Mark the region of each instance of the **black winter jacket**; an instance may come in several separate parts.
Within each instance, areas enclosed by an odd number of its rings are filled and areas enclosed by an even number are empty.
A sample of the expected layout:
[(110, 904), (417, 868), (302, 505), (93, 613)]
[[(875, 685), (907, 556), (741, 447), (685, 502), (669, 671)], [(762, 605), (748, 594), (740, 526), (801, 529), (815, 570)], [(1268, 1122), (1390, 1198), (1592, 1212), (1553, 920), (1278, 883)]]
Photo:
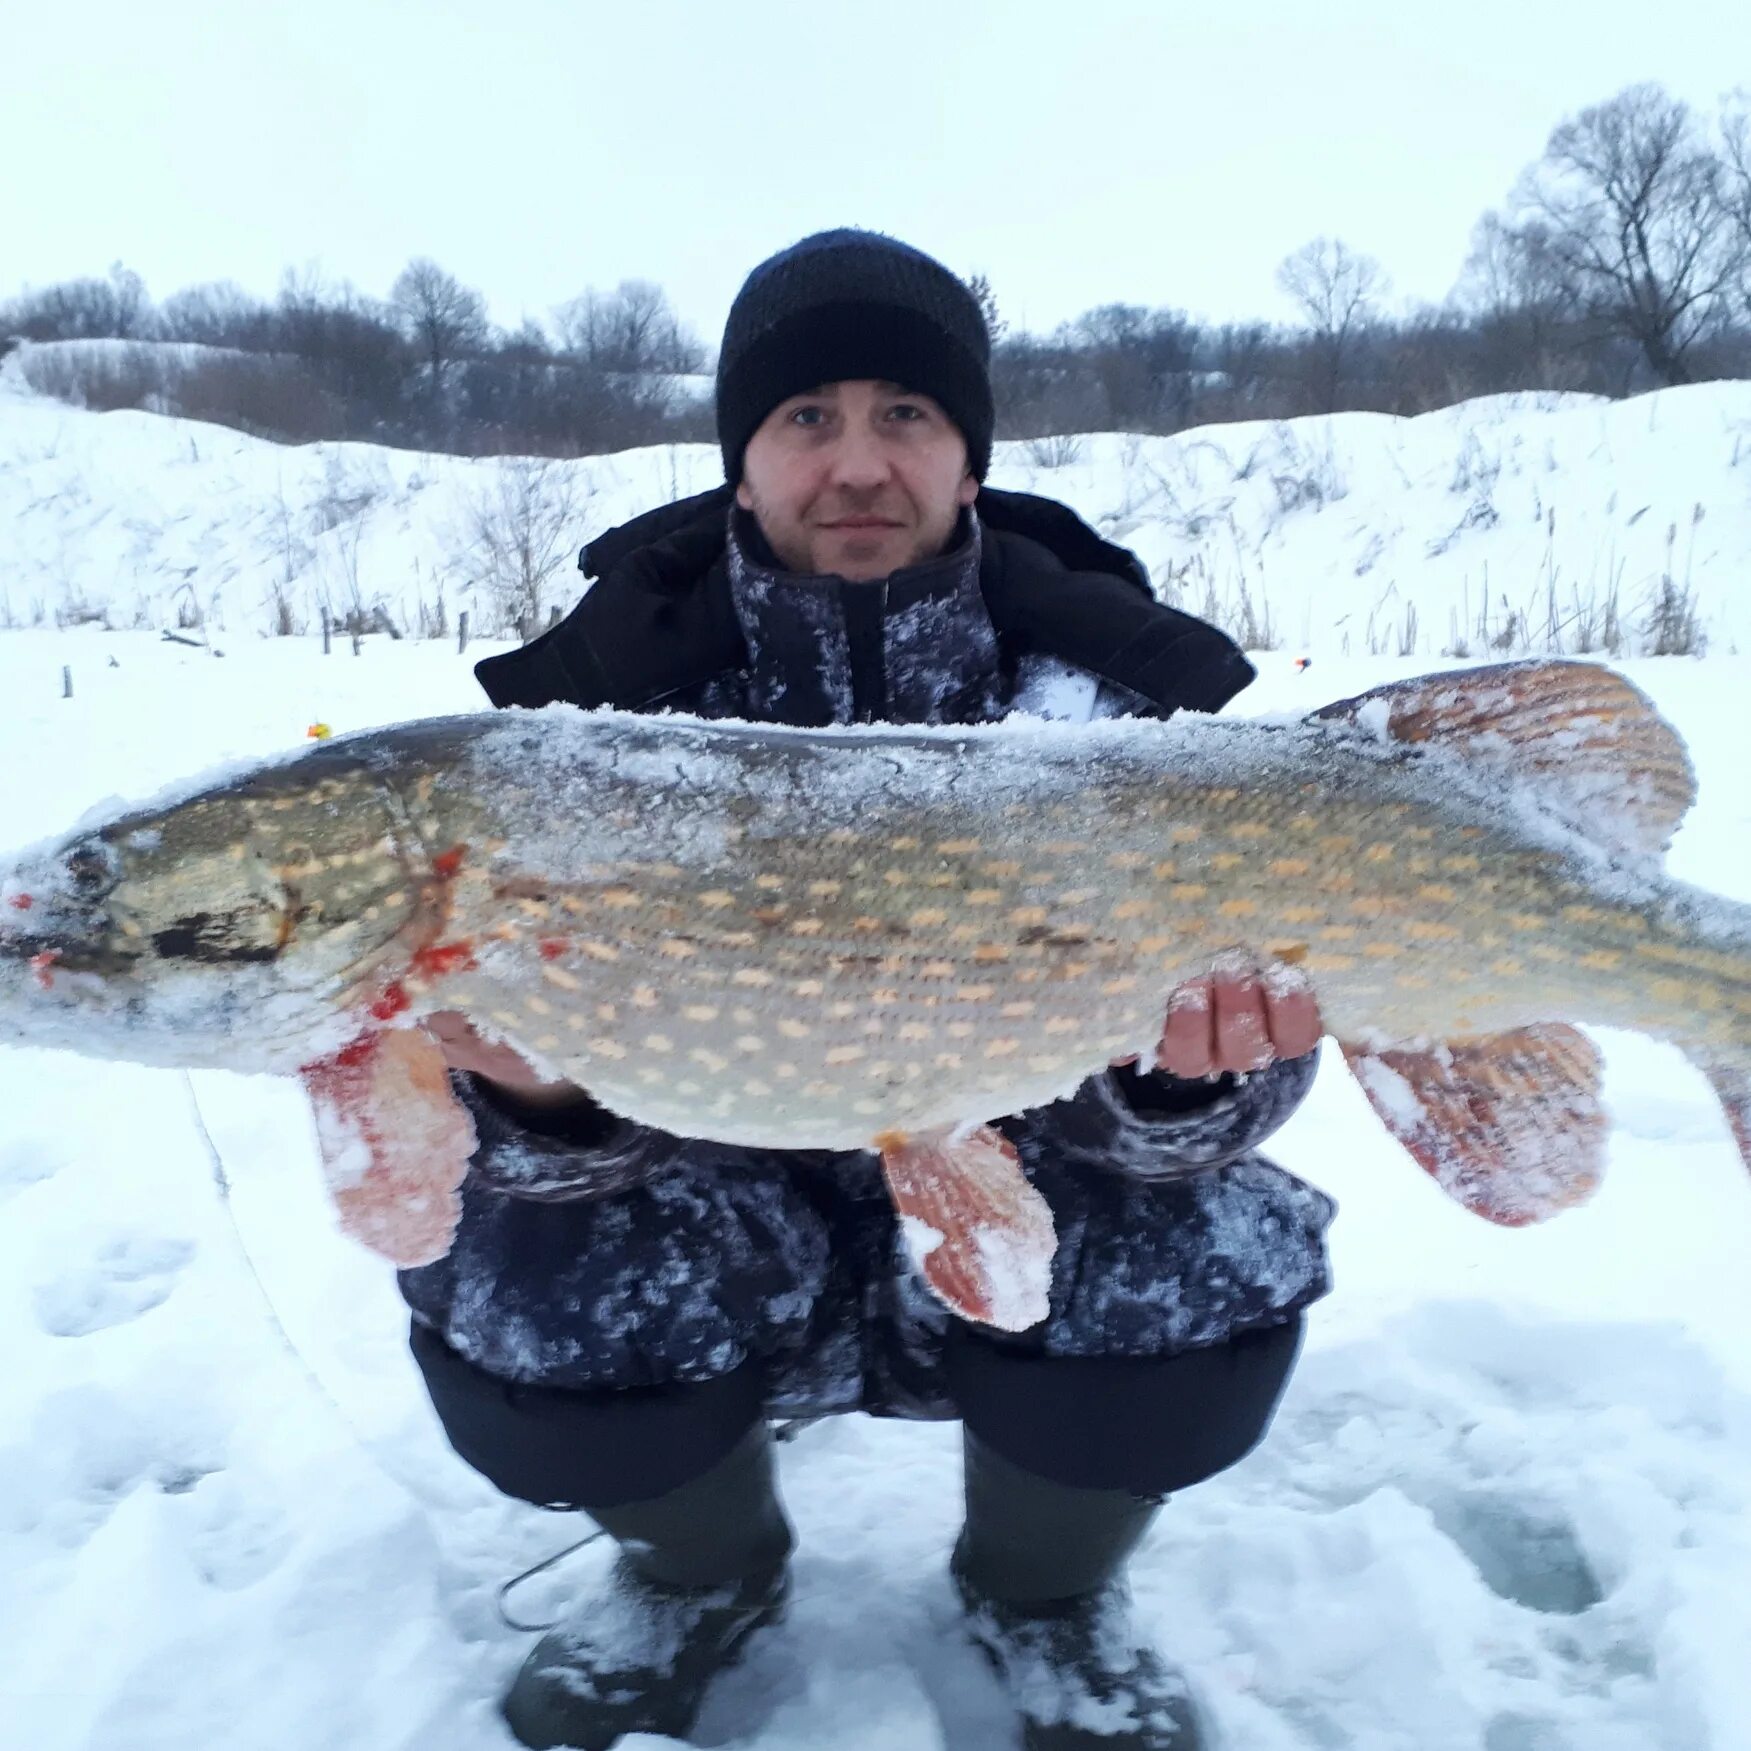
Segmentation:
[[(640, 1386), (725, 1373), (752, 1355), (765, 1359), (774, 1414), (857, 1409), (904, 1415), (949, 1415), (937, 1369), (947, 1316), (911, 1272), (872, 1156), (751, 1151), (674, 1137), (586, 1105), (557, 1112), (523, 1110), (467, 1077), (455, 1079), (480, 1132), (456, 1244), (445, 1260), (401, 1276), (415, 1315), (475, 1364), (510, 1380), (590, 1387)], [(1051, 502), (985, 490), (950, 554), (872, 585), (783, 574), (724, 490), (649, 515), (592, 543), (580, 564), (601, 579), (560, 627), (476, 670), (494, 704), (538, 706), (558, 701), (800, 724), (981, 722), (1017, 709), (1078, 717), (1218, 708), (1251, 679), (1251, 665), (1218, 630), (1155, 603), (1139, 563)], [(1115, 1070), (1092, 1077), (1073, 1098), (1002, 1122), (1054, 1212), (1060, 1236), (1050, 1318), (1019, 1342), (1052, 1355), (1167, 1355), (1290, 1318), (1327, 1287), (1323, 1235), (1333, 1208), (1324, 1196), (1249, 1153), (1299, 1104), (1314, 1074), (1311, 1055), (1252, 1076), (1198, 1083)]]

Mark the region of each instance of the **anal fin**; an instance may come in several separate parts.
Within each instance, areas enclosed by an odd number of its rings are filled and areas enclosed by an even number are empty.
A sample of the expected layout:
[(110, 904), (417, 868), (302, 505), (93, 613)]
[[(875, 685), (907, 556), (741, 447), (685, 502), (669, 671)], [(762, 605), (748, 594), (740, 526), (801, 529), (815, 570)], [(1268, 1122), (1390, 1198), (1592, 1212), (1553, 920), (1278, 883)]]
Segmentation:
[(1578, 1030), (1564, 1024), (1541, 1024), (1491, 1036), (1424, 1047), (1371, 1048), (1344, 1043), (1345, 1058), (1374, 1110), (1405, 1148), (1448, 1194), (1474, 1213), (1503, 1226), (1527, 1226), (1582, 1202), (1597, 1188), (1602, 1173), (1607, 1120), (1599, 1098), (1601, 1061), (1597, 1048)]
[(936, 1297), (962, 1318), (1005, 1331), (1022, 1331), (1046, 1318), (1057, 1235), (1049, 1205), (1024, 1175), (1015, 1147), (987, 1125), (964, 1135), (942, 1129), (911, 1136), (891, 1133), (877, 1139), (886, 1182), (911, 1253)]
[(449, 1250), (460, 1215), (459, 1187), (477, 1143), (473, 1122), (452, 1094), (442, 1048), (421, 1028), (369, 1030), (332, 1057), (304, 1066), (300, 1075), (312, 1103), (320, 1155), (344, 1231), (401, 1268), (433, 1263)]

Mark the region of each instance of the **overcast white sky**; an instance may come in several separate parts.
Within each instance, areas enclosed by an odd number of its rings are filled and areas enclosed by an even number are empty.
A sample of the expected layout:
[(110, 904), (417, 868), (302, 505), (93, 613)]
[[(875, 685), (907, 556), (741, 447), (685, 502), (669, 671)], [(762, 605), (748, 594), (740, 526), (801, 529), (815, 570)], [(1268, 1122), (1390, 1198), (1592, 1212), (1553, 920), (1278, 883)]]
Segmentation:
[(888, 0), (851, 10), (824, 0), (299, 0), (84, 1), (8, 8), (0, 55), (0, 294), (126, 262), (157, 296), (215, 277), (270, 295), (286, 266), (313, 264), (380, 296), (410, 255), (428, 254), (485, 294), (498, 321), (541, 315), (587, 286), (651, 277), (713, 346), (739, 279), (762, 256), (811, 230), (849, 222), (892, 232), (993, 283), (1005, 315), (1038, 330), (1103, 301), (1172, 304), (1218, 320), (1289, 314), (1273, 283), (1276, 262), (1315, 234), (1334, 234), (1383, 261), (1401, 298), (1441, 298), (1453, 284), (1478, 215), (1501, 200), (1561, 117), (1638, 79), (1654, 79), (1705, 110), (1751, 78), (1751, 5), (1744, 0), (1476, 0), (1430, 7), (1407, 1)]

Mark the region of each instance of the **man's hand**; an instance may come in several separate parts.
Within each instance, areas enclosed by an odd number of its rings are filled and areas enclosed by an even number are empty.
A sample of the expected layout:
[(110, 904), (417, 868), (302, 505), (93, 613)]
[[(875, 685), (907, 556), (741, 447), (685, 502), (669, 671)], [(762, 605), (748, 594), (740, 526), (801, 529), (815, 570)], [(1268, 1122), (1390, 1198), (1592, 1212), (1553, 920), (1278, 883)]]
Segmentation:
[(1154, 1067), (1181, 1078), (1193, 1079), (1256, 1071), (1281, 1058), (1297, 1057), (1314, 1050), (1324, 1029), (1310, 981), (1290, 964), (1275, 960), (1264, 967), (1237, 957), (1227, 957), (1208, 975), (1179, 987), (1172, 995)]
[(461, 1012), (439, 1011), (425, 1018), (424, 1026), (439, 1042), (449, 1069), (476, 1074), (497, 1086), (513, 1099), (530, 1106), (566, 1106), (588, 1099), (586, 1091), (569, 1081), (546, 1081), (515, 1049), (486, 1040)]

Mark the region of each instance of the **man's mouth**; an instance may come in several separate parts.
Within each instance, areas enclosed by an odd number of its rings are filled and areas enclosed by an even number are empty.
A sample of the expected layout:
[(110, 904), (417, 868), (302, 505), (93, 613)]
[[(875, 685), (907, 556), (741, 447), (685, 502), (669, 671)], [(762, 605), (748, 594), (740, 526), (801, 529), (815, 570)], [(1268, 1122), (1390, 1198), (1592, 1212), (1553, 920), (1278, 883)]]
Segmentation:
[(822, 525), (824, 529), (840, 531), (895, 529), (903, 526), (895, 520), (876, 517), (859, 516), (833, 520)]

